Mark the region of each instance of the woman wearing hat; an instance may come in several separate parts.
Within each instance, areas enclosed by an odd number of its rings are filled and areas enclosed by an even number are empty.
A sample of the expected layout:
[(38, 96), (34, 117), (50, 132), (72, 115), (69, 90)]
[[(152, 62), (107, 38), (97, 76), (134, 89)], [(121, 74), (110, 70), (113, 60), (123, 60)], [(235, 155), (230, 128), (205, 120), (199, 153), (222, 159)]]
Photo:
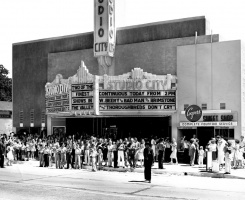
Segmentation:
[(153, 162), (153, 158), (154, 156), (152, 148), (151, 149), (150, 144), (148, 141), (145, 145), (144, 154), (144, 165), (145, 169), (144, 172), (145, 180), (149, 182), (150, 184), (151, 182), (151, 167)]

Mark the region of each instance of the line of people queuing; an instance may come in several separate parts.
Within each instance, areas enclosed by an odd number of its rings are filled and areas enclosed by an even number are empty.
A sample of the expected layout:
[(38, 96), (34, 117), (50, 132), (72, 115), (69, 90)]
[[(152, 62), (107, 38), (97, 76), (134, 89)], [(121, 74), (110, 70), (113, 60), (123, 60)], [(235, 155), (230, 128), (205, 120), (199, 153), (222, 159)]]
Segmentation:
[[(5, 155), (7, 161), (7, 165), (12, 165), (14, 160), (19, 160), (23, 161), (32, 160), (40, 160), (40, 167), (51, 167), (55, 163), (55, 168), (70, 168), (81, 169), (83, 165), (91, 165), (94, 172), (97, 168), (100, 169), (104, 166), (112, 167), (116, 168), (121, 167), (129, 167), (133, 168), (138, 167), (143, 167), (144, 163), (144, 159), (145, 139), (138, 140), (137, 138), (128, 138), (116, 140), (111, 140), (113, 139), (91, 137), (75, 139), (71, 136), (64, 138), (59, 138), (54, 136), (50, 136), (46, 138), (40, 138), (31, 135), (20, 138), (12, 136), (6, 137), (2, 137), (1, 139), (4, 149), (1, 154)], [(150, 141), (152, 148), (154, 157), (153, 161), (158, 161), (160, 169), (164, 168), (162, 164), (164, 160), (173, 163), (173, 159), (175, 159), (178, 165), (177, 156), (177, 144), (174, 138), (172, 142), (169, 142), (169, 139), (157, 138), (152, 138)]]

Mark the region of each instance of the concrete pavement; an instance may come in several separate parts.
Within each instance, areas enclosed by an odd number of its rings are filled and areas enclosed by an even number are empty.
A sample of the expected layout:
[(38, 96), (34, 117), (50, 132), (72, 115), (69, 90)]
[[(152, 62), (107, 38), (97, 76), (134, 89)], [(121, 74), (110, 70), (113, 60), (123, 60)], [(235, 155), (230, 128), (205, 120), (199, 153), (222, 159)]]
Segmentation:
[(244, 185), (244, 180), (234, 179), (213, 179), (208, 177), (178, 176), (170, 174), (152, 174), (152, 184), (144, 183), (144, 177), (142, 173), (131, 173), (127, 172), (123, 173), (117, 172), (101, 171), (93, 172), (89, 169), (77, 170), (55, 169), (54, 167), (50, 168), (42, 168), (35, 166), (37, 161), (31, 161), (23, 164), (16, 164), (0, 170), (0, 200), (27, 199), (42, 200), (57, 199), (61, 200), (74, 199), (100, 199), (104, 200), (111, 199), (115, 199), (119, 200), (124, 199), (164, 199), (185, 200), (190, 199), (197, 200), (210, 199), (221, 200), (243, 199), (245, 194)]
[[(231, 170), (231, 174), (223, 174), (225, 173), (224, 169), (223, 169), (217, 173), (212, 172), (210, 171), (206, 171), (206, 167), (199, 167), (198, 165), (192, 166), (185, 164), (180, 164), (176, 165), (174, 164), (164, 163), (164, 169), (158, 169), (158, 163), (155, 162), (153, 167), (152, 168), (152, 173), (155, 174), (166, 174), (182, 176), (197, 176), (201, 177), (222, 178), (227, 178), (232, 179), (230, 178), (241, 179), (245, 179), (245, 169), (233, 169)], [(107, 171), (128, 172), (133, 172), (142, 173), (144, 172), (144, 168), (140, 168), (138, 167), (134, 169), (129, 168), (125, 168), (119, 167), (120, 168), (107, 167), (103, 167), (103, 169), (101, 170)], [(22, 162), (18, 161), (18, 163), (34, 166), (36, 167), (40, 165), (38, 161), (26, 161)], [(91, 170), (91, 166), (83, 165), (83, 169), (86, 169)], [(55, 165), (53, 164), (52, 168), (55, 168)]]

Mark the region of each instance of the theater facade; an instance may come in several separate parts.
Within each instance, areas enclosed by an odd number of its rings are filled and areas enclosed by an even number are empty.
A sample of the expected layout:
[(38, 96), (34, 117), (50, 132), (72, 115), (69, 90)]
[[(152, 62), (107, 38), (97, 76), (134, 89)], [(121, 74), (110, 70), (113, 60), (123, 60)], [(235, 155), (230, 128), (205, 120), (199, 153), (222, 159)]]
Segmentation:
[[(108, 34), (108, 38), (103, 41), (101, 28), (95, 29), (95, 33), (87, 33), (13, 44), (13, 124), (17, 132), (28, 131), (32, 133), (59, 134), (68, 134), (73, 135), (86, 134), (116, 138), (134, 136), (141, 138), (157, 136), (175, 138), (179, 141), (183, 135), (189, 140), (195, 133), (201, 141), (202, 145), (217, 134), (221, 134), (228, 139), (239, 139), (245, 132), (244, 54), (243, 47), (240, 40), (219, 42), (219, 34), (211, 35), (205, 17), (195, 17), (120, 28), (106, 27), (103, 33)], [(202, 118), (196, 122), (191, 122), (186, 119), (185, 110), (189, 105), (197, 105), (202, 108)], [(98, 39), (95, 34), (99, 34)]]

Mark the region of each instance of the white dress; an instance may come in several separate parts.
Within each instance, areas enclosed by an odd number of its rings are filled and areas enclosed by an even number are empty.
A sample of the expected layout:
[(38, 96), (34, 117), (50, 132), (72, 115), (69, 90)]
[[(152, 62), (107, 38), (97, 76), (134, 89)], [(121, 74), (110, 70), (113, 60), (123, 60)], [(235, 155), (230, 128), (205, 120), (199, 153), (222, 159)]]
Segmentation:
[(225, 156), (224, 151), (225, 143), (223, 142), (219, 143), (218, 143), (217, 147), (218, 151), (218, 162), (219, 164), (223, 164), (226, 162), (224, 160)]
[(9, 147), (8, 150), (9, 150), (7, 154), (7, 158), (10, 160), (14, 160), (13, 153), (13, 147)]
[(153, 152), (153, 156), (157, 155), (156, 154), (156, 143), (154, 139), (152, 139), (151, 142)]
[(175, 159), (177, 158), (177, 144), (175, 141), (172, 147), (172, 152), (170, 156), (170, 158)]
[(143, 160), (144, 158), (143, 152), (144, 152), (145, 145), (143, 144), (142, 143), (138, 152), (138, 158), (139, 160)]

